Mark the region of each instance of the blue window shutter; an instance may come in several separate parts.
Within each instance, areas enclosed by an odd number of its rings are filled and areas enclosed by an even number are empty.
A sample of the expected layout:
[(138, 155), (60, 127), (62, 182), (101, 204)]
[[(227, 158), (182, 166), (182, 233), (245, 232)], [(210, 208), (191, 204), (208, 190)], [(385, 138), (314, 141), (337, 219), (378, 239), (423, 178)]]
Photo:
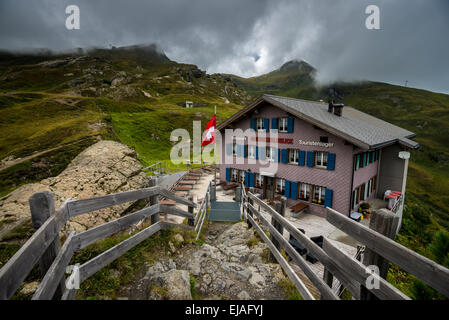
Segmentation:
[(294, 131), (294, 118), (290, 117), (287, 120), (287, 132), (289, 133), (293, 133)]
[(259, 159), (261, 160), (265, 160), (266, 153), (265, 151), (265, 147), (259, 147)]
[(296, 200), (297, 200), (298, 189), (297, 186), (298, 188), (298, 183), (296, 182), (292, 182), (291, 185), (291, 199)]
[(281, 160), (281, 149), (277, 149), (277, 162), (280, 162)]
[(290, 186), (291, 182), (287, 180), (285, 180), (285, 185), (284, 196), (287, 196), (285, 197), (290, 198)]
[(310, 167), (314, 167), (314, 152), (312, 151), (307, 151), (307, 166)]
[(332, 208), (332, 202), (333, 194), (333, 190), (326, 188), (325, 192), (325, 196), (324, 205), (326, 207)]
[(236, 155), (237, 157), (241, 157), (241, 145), (238, 145), (237, 143), (236, 148)]
[(245, 172), (245, 179), (244, 183), (246, 187), (249, 187), (249, 181), (250, 183), (249, 178), (249, 172)]
[(250, 128), (253, 130), (255, 130), (255, 120), (256, 119), (252, 118), (250, 120)]
[(298, 165), (303, 166), (305, 166), (305, 153), (306, 155), (305, 151), (299, 150), (299, 154)]
[(244, 145), (244, 158), (247, 158), (248, 156), (248, 145)]
[(276, 130), (274, 129), (278, 129), (277, 124), (278, 120), (279, 119), (275, 118), (270, 119), (272, 120), (271, 123), (271, 129)]
[(264, 120), (264, 125), (266, 132), (269, 132), (269, 120), (270, 119), (266, 118)]
[(226, 153), (228, 156), (231, 155), (231, 145), (230, 144), (226, 144)]
[(361, 166), (359, 167), (364, 168), (365, 166), (365, 153), (362, 153), (361, 156)]
[(336, 155), (333, 153), (329, 153), (328, 156), (327, 166), (327, 170), (334, 170), (335, 168), (335, 161)]
[(286, 164), (288, 161), (287, 153), (287, 149), (282, 149), (282, 158), (281, 156), (282, 160), (282, 163)]
[(256, 146), (255, 151), (255, 158), (256, 160), (259, 159), (259, 148), (260, 147)]
[(228, 181), (228, 183), (231, 179), (231, 168), (226, 168), (226, 181)]
[(274, 160), (275, 162), (279, 162), (280, 161), (279, 158), (279, 150), (281, 149), (276, 149), (275, 147), (274, 151), (275, 149), (274, 154), (275, 152), (274, 156)]
[(254, 187), (255, 185), (255, 174), (253, 173), (249, 173), (249, 187)]
[(357, 154), (356, 157), (356, 169), (357, 171), (360, 167), (360, 159), (361, 155), (359, 154)]

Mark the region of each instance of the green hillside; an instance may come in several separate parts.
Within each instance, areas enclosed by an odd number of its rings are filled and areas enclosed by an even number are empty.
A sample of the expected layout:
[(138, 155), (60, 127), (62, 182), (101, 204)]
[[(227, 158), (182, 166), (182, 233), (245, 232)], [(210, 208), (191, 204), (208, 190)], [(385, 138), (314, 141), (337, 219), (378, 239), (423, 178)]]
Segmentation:
[[(156, 161), (169, 159), (171, 144), (169, 138), (171, 131), (177, 128), (185, 128), (192, 132), (192, 120), (202, 120), (203, 127), (210, 118), (216, 104), (218, 120), (225, 119), (249, 102), (251, 98), (245, 91), (236, 87), (228, 77), (220, 75), (208, 75), (193, 65), (180, 64), (170, 60), (154, 46), (150, 45), (108, 49), (97, 49), (85, 52), (81, 50), (70, 54), (53, 55), (47, 52), (31, 55), (17, 55), (4, 52), (0, 54), (0, 159), (18, 161), (22, 158), (34, 157), (0, 171), (0, 197), (6, 194), (23, 184), (40, 180), (46, 177), (57, 175), (80, 151), (100, 138), (118, 140), (136, 149), (143, 164), (147, 165)], [(194, 109), (183, 108), (185, 101), (194, 101)], [(41, 155), (35, 153), (49, 151)]]

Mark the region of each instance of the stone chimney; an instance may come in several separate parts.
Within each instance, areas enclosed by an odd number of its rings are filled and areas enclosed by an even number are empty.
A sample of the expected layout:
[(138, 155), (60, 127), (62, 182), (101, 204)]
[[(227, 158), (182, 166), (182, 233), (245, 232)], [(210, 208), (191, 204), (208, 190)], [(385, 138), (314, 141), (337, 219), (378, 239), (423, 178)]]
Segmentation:
[(333, 105), (334, 101), (332, 100), (330, 100), (328, 106), (328, 112), (331, 113), (333, 112), (334, 104)]
[(338, 116), (342, 116), (344, 105), (344, 104), (340, 103), (342, 104), (334, 104), (333, 106), (334, 110), (334, 114)]

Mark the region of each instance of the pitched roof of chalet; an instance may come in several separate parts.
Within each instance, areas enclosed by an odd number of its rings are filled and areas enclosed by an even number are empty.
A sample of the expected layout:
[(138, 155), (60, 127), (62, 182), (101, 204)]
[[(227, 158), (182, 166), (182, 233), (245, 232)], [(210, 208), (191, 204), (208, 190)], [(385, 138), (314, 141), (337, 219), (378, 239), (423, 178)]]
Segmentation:
[(263, 102), (267, 102), (281, 109), (322, 129), (346, 140), (363, 149), (373, 149), (396, 143), (411, 148), (419, 148), (419, 143), (409, 140), (415, 136), (414, 133), (367, 114), (351, 107), (345, 106), (341, 117), (327, 111), (329, 107), (327, 103), (270, 95), (264, 94), (249, 105), (233, 115), (217, 127), (218, 130), (222, 130), (233, 122), (243, 117)]

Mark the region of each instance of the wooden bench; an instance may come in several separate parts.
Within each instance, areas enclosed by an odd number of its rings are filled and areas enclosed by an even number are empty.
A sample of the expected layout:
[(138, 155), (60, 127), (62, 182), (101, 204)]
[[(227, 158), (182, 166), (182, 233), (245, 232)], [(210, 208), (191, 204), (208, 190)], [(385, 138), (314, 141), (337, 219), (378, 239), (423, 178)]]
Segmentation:
[(172, 188), (174, 191), (188, 191), (192, 189), (192, 186), (176, 186)]
[(280, 195), (276, 196), (272, 198), (267, 201), (270, 205), (274, 203), (276, 201), (280, 201), (282, 197), (283, 196)]
[(187, 175), (182, 178), (185, 180), (196, 180), (196, 181), (201, 179), (201, 177), (197, 176)]
[(308, 204), (307, 204), (303, 202), (298, 202), (298, 203), (290, 207), (290, 208), (293, 212), (298, 213), (304, 210), (304, 209), (308, 208)]
[(189, 193), (181, 191), (177, 191), (176, 193), (175, 191), (175, 195), (182, 197), (188, 196), (186, 195)]
[(228, 184), (227, 184), (224, 186), (223, 187), (224, 190), (229, 190), (237, 187), (240, 185), (237, 183), (230, 183)]
[(193, 185), (197, 182), (196, 181), (190, 180), (182, 180), (178, 181), (178, 184), (181, 185)]

